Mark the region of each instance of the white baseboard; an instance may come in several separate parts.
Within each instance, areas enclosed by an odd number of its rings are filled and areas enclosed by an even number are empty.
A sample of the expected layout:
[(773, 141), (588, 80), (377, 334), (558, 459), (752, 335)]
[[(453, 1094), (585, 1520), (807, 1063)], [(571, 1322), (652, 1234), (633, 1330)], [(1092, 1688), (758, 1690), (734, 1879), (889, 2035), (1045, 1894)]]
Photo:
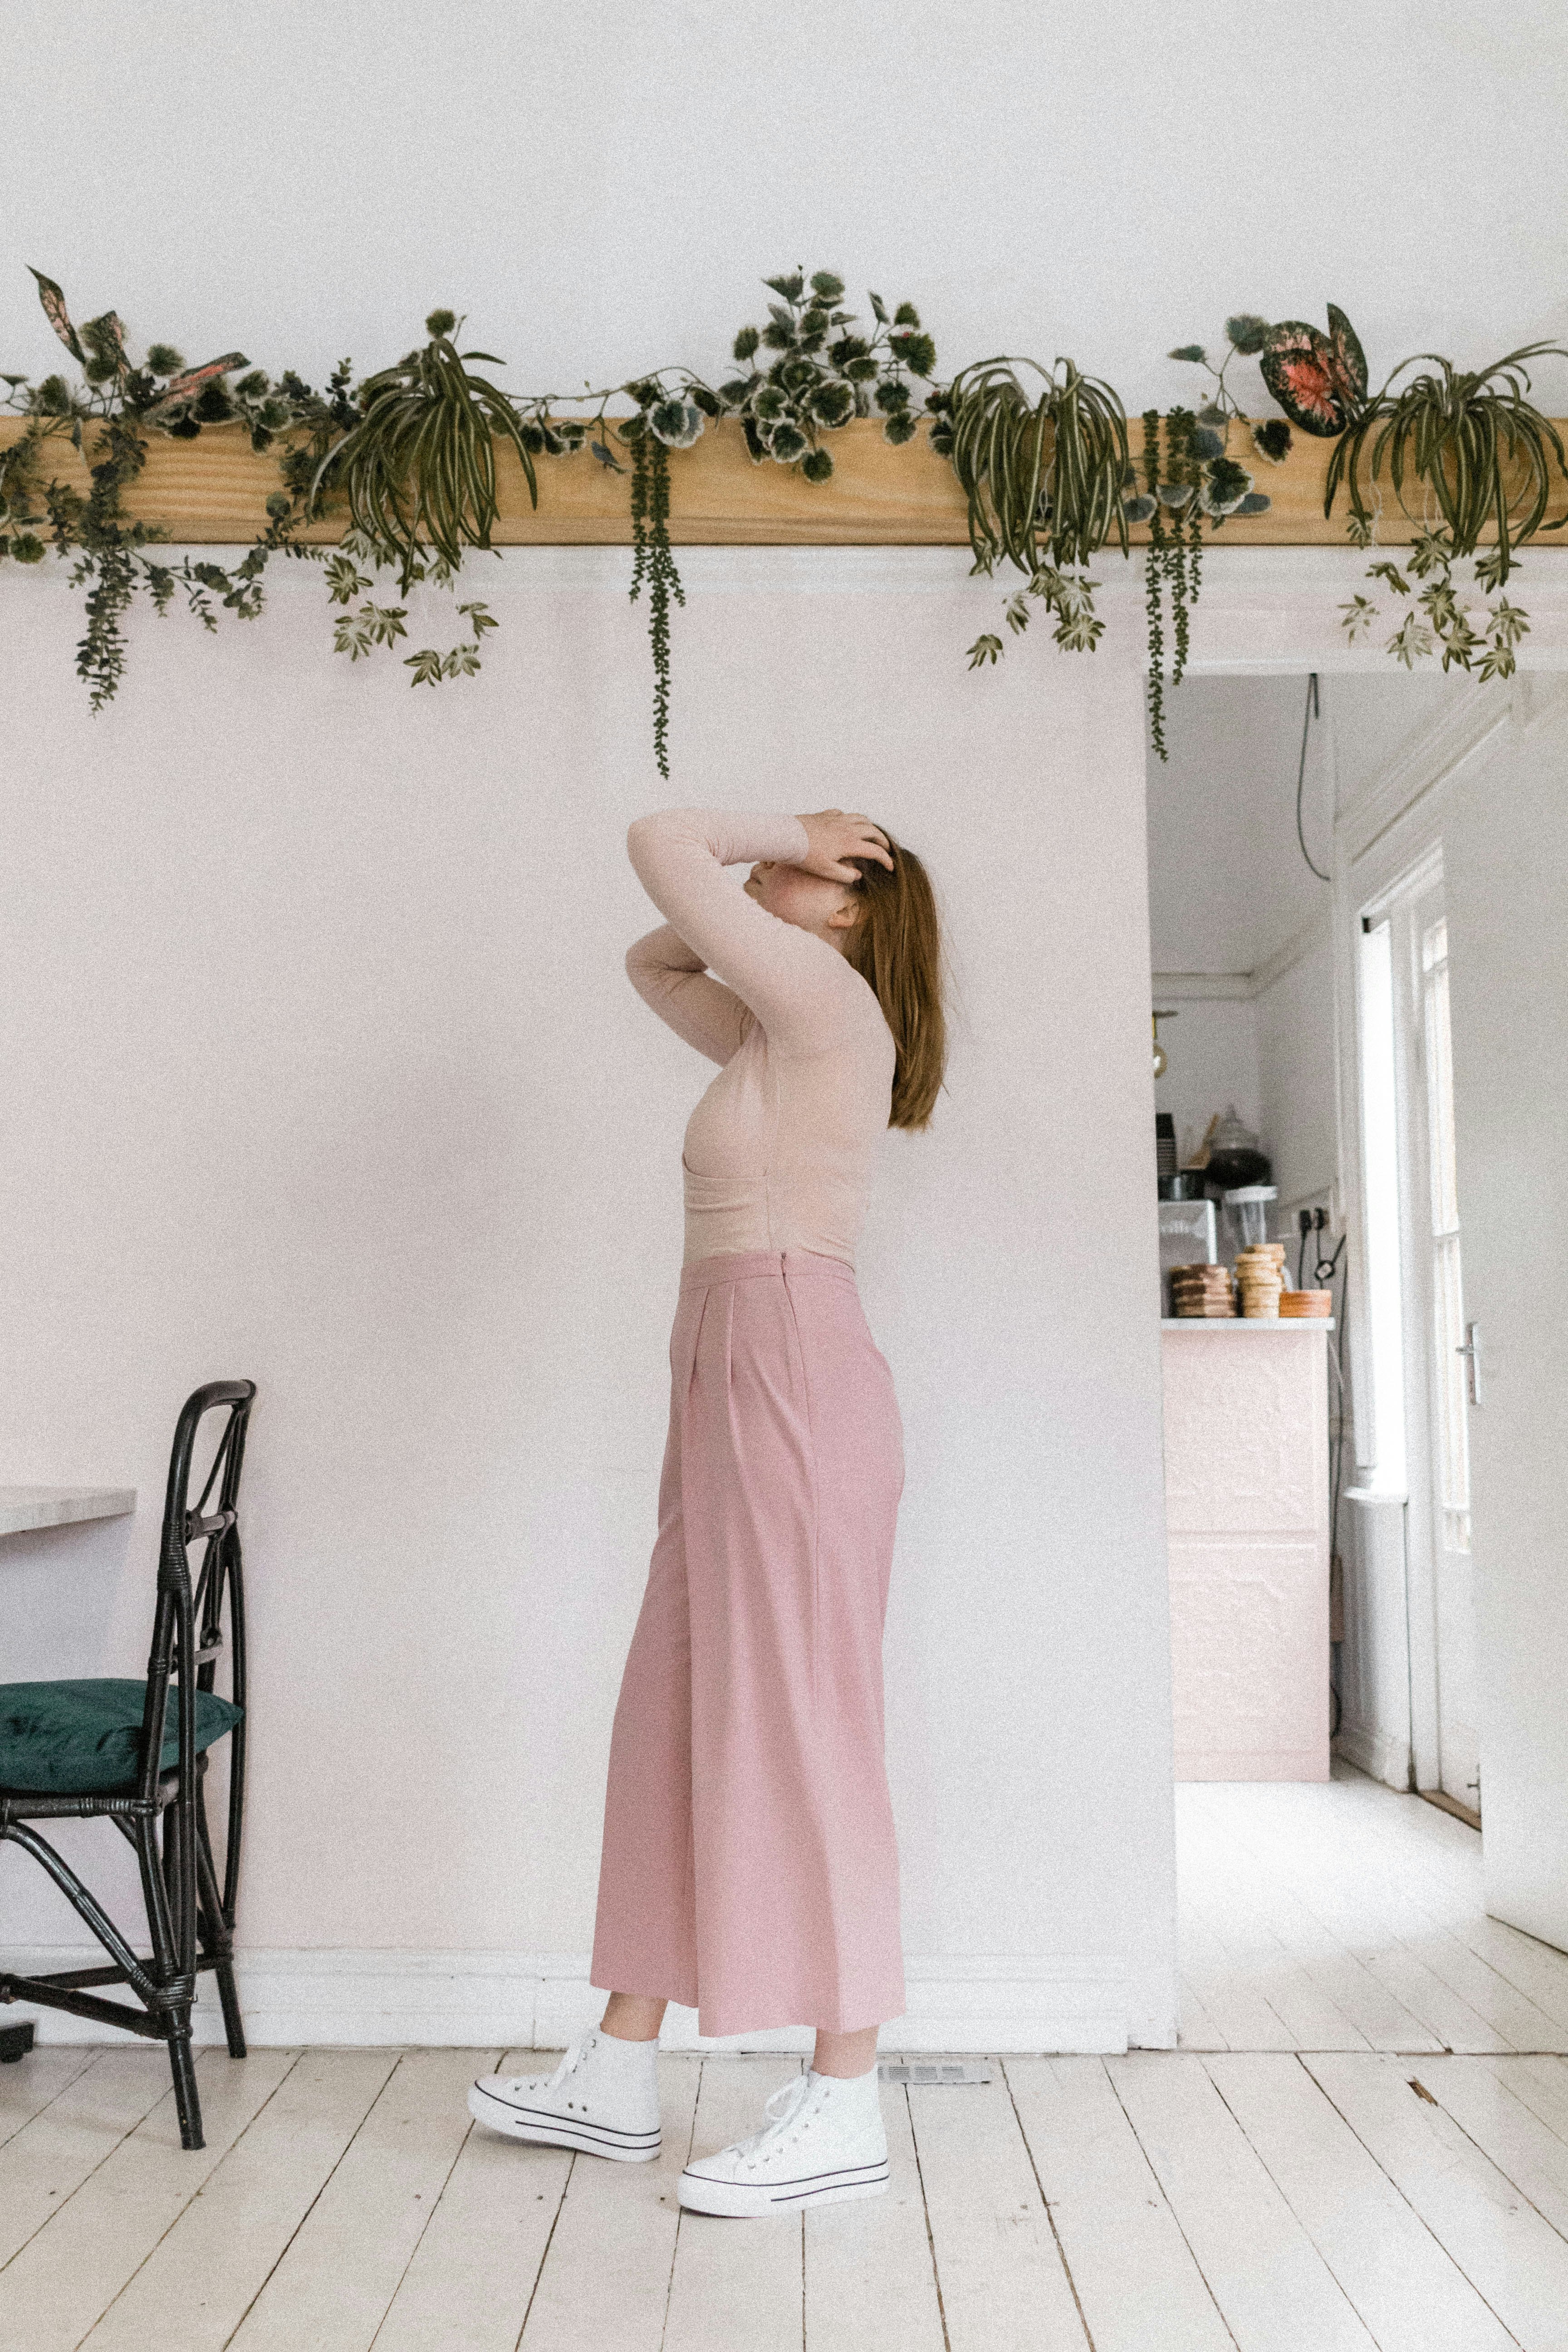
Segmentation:
[[(605, 1996), (591, 1987), (583, 1956), (273, 1949), (241, 1952), (237, 1970), (247, 2037), (255, 2045), (559, 2048), (597, 2019)], [(1126, 1969), (1116, 1960), (946, 1956), (906, 1962), (909, 2012), (883, 2029), (882, 2045), (889, 2050), (962, 2053), (1121, 2053), (1129, 2048), (1130, 1991)], [(697, 2035), (695, 2011), (671, 2008), (662, 2039), (668, 2050), (807, 2050), (810, 2032), (780, 2028), (711, 2042)], [(91, 2021), (19, 2003), (0, 2010), (0, 2022), (36, 2016), (40, 2042), (98, 2042), (110, 2037)], [(100, 1955), (89, 1948), (34, 1948), (0, 1954), (19, 1973), (44, 1973), (90, 1965)], [(195, 2024), (198, 2042), (222, 2042), (221, 2019), (211, 1978), (203, 1976)]]
[(1346, 1718), (1332, 1743), (1335, 1752), (1370, 1777), (1405, 1793), (1410, 1787), (1410, 1750), (1407, 1738), (1384, 1734), (1369, 1726)]

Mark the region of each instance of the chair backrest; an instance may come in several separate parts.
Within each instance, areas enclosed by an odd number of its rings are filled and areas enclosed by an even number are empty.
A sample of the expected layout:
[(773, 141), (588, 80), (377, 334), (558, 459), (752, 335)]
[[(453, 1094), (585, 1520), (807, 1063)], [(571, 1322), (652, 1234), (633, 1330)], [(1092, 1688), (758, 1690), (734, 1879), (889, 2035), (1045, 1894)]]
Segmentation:
[[(139, 1795), (151, 1799), (159, 1777), (169, 1684), (175, 1682), (179, 1769), (183, 1787), (191, 1787), (195, 1769), (195, 1700), (198, 1690), (212, 1691), (218, 1660), (226, 1652), (224, 1620), (226, 1602), (230, 1692), (234, 1703), (243, 1709), (247, 1696), (242, 1552), (237, 1520), (237, 1498), (253, 1381), (210, 1382), (189, 1396), (179, 1415), (172, 1451), (159, 1556), (155, 1618), (149, 1663)], [(246, 1719), (242, 1714), (232, 1736), (226, 1907), (237, 1876)], [(198, 1433), (207, 1413), (227, 1411), (200, 1495), (193, 1506), (189, 1496)], [(204, 1545), (200, 1569), (193, 1587), (188, 1548), (198, 1541)]]

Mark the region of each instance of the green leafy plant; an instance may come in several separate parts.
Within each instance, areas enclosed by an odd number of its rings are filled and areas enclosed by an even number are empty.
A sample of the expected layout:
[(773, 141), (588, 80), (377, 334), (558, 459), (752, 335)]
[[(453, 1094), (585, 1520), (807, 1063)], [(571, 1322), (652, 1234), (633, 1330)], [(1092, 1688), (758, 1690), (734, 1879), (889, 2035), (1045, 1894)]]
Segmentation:
[[(126, 510), (125, 493), (145, 465), (151, 431), (194, 438), (208, 422), (241, 422), (257, 447), (265, 447), (290, 413), (262, 373), (254, 371), (231, 388), (226, 379), (249, 362), (237, 352), (190, 370), (172, 345), (154, 342), (140, 363), (131, 359), (119, 314), (108, 310), (76, 329), (60, 286), (34, 269), (42, 306), (57, 335), (81, 369), (82, 385), (73, 390), (63, 375), (52, 374), (36, 385), (21, 375), (5, 375), (6, 407), (27, 420), (20, 439), (0, 453), (0, 554), (28, 564), (41, 560), (47, 544), (72, 561), (71, 583), (88, 590), (76, 666), (96, 713), (116, 694), (125, 668), (124, 620), (137, 594), (145, 593), (157, 613), (164, 614), (179, 592), (205, 627), (216, 629), (220, 608), (248, 620), (263, 610), (262, 574), (271, 555), (287, 546), (291, 528), (287, 498), (270, 506), (267, 530), (232, 570), (208, 562), (163, 562), (145, 551), (163, 537), (157, 527), (136, 520)], [(51, 441), (65, 438), (89, 465), (87, 496), (49, 474), (45, 459)]]
[[(821, 437), (859, 417), (881, 415), (884, 438), (897, 446), (913, 439), (918, 427), (910, 380), (930, 377), (937, 352), (912, 304), (900, 303), (890, 317), (880, 297), (871, 292), (872, 331), (862, 335), (857, 315), (842, 308), (845, 282), (836, 272), (798, 270), (763, 281), (776, 297), (765, 326), (746, 325), (735, 335), (731, 356), (746, 372), (712, 385), (685, 367), (659, 369), (605, 391), (532, 400), (521, 429), (532, 454), (567, 455), (585, 440), (595, 460), (617, 473), (629, 471), (634, 556), (630, 594), (635, 602), (647, 591), (654, 682), (654, 749), (660, 773), (668, 776), (672, 607), (685, 601), (668, 530), (671, 494), (669, 452), (691, 447), (710, 424), (730, 418), (741, 423), (752, 461), (784, 464), (816, 486), (831, 478), (835, 467)], [(611, 416), (608, 404), (620, 396), (635, 404), (630, 416)], [(569, 406), (591, 408), (587, 418), (562, 414)]]
[(889, 314), (879, 294), (868, 293), (873, 330), (863, 334), (858, 315), (842, 308), (846, 281), (831, 271), (798, 271), (763, 281), (777, 296), (765, 326), (746, 325), (735, 337), (731, 356), (747, 373), (693, 394), (708, 415), (740, 418), (753, 462), (770, 460), (795, 467), (815, 484), (831, 478), (834, 460), (820, 437), (857, 419), (881, 415), (885, 440), (899, 446), (913, 439), (918, 428), (910, 379), (930, 379), (936, 364), (936, 348), (912, 304), (903, 301)]
[[(1026, 584), (1009, 597), (1003, 610), (1007, 627), (1016, 635), (1028, 628), (1032, 599), (1054, 617), (1053, 640), (1065, 650), (1093, 650), (1105, 626), (1093, 609), (1096, 583), (1086, 571), (1094, 554), (1114, 538), (1127, 554), (1131, 474), (1125, 413), (1112, 388), (1060, 357), (1050, 371), (1032, 360), (1000, 356), (966, 369), (927, 402), (935, 417), (932, 447), (950, 457), (966, 495), (974, 572), (989, 578), (1004, 563), (1021, 572)], [(970, 647), (970, 667), (996, 662), (1004, 649), (1001, 638), (987, 633)], [(1036, 381), (1026, 385), (1018, 370), (1029, 370)]]
[(461, 323), (450, 310), (437, 310), (426, 318), (427, 343), (367, 380), (359, 389), (357, 420), (322, 454), (310, 486), (312, 500), (327, 483), (345, 498), (353, 527), (366, 544), (389, 553), (399, 562), (401, 593), (427, 572), (433, 558), (455, 574), (469, 548), (492, 551), (491, 532), (499, 513), (495, 455), (497, 439), (510, 442), (520, 458), (533, 507), (539, 503), (534, 458), (513, 405), (489, 380), (469, 371), (469, 361), (504, 365), (489, 352), (458, 351), (453, 339)]
[[(459, 349), (457, 314), (431, 312), (426, 343), (358, 384), (345, 359), (320, 392), (289, 370), (275, 381), (235, 351), (192, 369), (163, 341), (134, 359), (114, 310), (75, 326), (60, 286), (35, 270), (41, 304), (80, 377), (5, 375), (2, 404), (24, 421), (19, 437), (0, 452), (0, 557), (30, 567), (54, 549), (87, 595), (77, 667), (97, 711), (114, 696), (125, 670), (124, 620), (139, 594), (163, 614), (180, 595), (206, 629), (263, 611), (266, 566), (279, 554), (322, 565), (336, 647), (353, 662), (406, 643), (415, 587), (451, 591), (470, 552), (494, 551), (500, 444), (512, 447), (536, 507), (542, 465), (584, 452), (629, 481), (633, 599), (646, 597), (654, 670), (654, 745), (668, 776), (672, 613), (685, 600), (670, 540), (672, 457), (723, 419), (740, 424), (752, 460), (787, 466), (816, 485), (832, 478), (831, 435), (856, 419), (879, 418), (889, 444), (912, 442), (925, 415), (933, 451), (951, 459), (964, 488), (975, 572), (1019, 576), (1003, 608), (1005, 631), (1020, 635), (1043, 610), (1062, 649), (1091, 651), (1103, 633), (1089, 569), (1099, 551), (1146, 522), (1151, 736), (1164, 757), (1164, 693), (1186, 669), (1205, 534), (1268, 508), (1250, 467), (1288, 457), (1294, 429), (1334, 439), (1324, 512), (1345, 489), (1352, 542), (1372, 546), (1385, 488), (1421, 530), (1409, 557), (1373, 561), (1368, 582), (1396, 599), (1393, 655), (1509, 676), (1529, 619), (1502, 592), (1523, 542), (1568, 520), (1547, 510), (1568, 469), (1557, 429), (1531, 402), (1526, 363), (1560, 347), (1534, 342), (1470, 374), (1433, 353), (1406, 362), (1369, 398), (1363, 349), (1345, 313), (1330, 304), (1327, 331), (1242, 311), (1226, 320), (1222, 357), (1194, 342), (1170, 354), (1210, 377), (1203, 405), (1144, 413), (1139, 477), (1118, 394), (1073, 365), (997, 356), (935, 383), (936, 348), (913, 306), (868, 295), (869, 323), (845, 307), (841, 276), (799, 269), (771, 278), (768, 323), (742, 327), (731, 345), (736, 373), (711, 385), (688, 368), (666, 368), (572, 395), (510, 394), (475, 367), (502, 365), (491, 353)], [(162, 529), (131, 514), (127, 499), (156, 435), (188, 440), (215, 426), (244, 431), (255, 451), (274, 450), (280, 480), (254, 545), (228, 565), (161, 551)], [(416, 688), (475, 675), (495, 619), (482, 600), (457, 602), (460, 640), (400, 655)], [(1227, 378), (1237, 360), (1255, 358), (1283, 417), (1247, 419)], [(301, 542), (301, 527), (346, 509), (347, 528), (335, 550)], [(1382, 607), (1363, 593), (1341, 608), (1352, 637), (1377, 625)], [(86, 491), (50, 465), (51, 446), (68, 441), (88, 467)], [(999, 660), (1005, 637), (987, 632), (969, 648), (972, 667)]]
[[(1367, 578), (1391, 591), (1405, 612), (1386, 649), (1404, 664), (1439, 652), (1443, 667), (1477, 668), (1483, 678), (1511, 677), (1529, 617), (1502, 593), (1523, 541), (1568, 523), (1568, 512), (1547, 521), (1553, 488), (1568, 477), (1568, 462), (1558, 429), (1531, 401), (1527, 361), (1568, 353), (1546, 341), (1517, 349), (1484, 369), (1465, 373), (1437, 353), (1421, 353), (1399, 364), (1378, 393), (1354, 411), (1331, 459), (1325, 488), (1325, 516), (1345, 488), (1352, 543), (1373, 545), (1384, 478), (1401, 510), (1422, 528), (1403, 566), (1388, 559), (1373, 562)], [(1381, 609), (1363, 594), (1340, 610), (1352, 639), (1371, 630)], [(1453, 567), (1469, 561), (1479, 604), (1467, 603)], [(1490, 529), (1492, 541), (1481, 552), (1481, 534)]]
[(1361, 341), (1345, 313), (1334, 304), (1327, 306), (1328, 334), (1298, 320), (1279, 322), (1268, 328), (1259, 352), (1260, 371), (1271, 394), (1292, 423), (1310, 435), (1327, 438), (1341, 435), (1361, 412), (1367, 392), (1367, 365)]
[(701, 411), (692, 403), (689, 414), (698, 419), (694, 429), (686, 418), (678, 420), (668, 401), (643, 408), (621, 428), (621, 439), (630, 441), (633, 457), (631, 513), (634, 535), (634, 561), (630, 595), (635, 602), (646, 586), (648, 595), (650, 649), (654, 670), (654, 751), (660, 776), (669, 776), (668, 735), (670, 695), (670, 604), (684, 605), (684, 595), (668, 536), (670, 492), (668, 453), (671, 446), (689, 446), (688, 440), (666, 438), (679, 432), (694, 439), (701, 428)]

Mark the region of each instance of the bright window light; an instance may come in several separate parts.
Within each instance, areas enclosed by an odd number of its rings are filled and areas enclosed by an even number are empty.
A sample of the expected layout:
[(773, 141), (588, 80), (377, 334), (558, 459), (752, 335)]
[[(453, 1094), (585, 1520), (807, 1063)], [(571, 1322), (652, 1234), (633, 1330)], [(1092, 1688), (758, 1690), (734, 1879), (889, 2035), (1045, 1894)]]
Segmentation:
[(1362, 1475), (1375, 1488), (1403, 1493), (1405, 1484), (1404, 1364), (1392, 929), (1386, 919), (1363, 932), (1360, 1001), (1364, 1197), (1373, 1402), (1373, 1464), (1358, 1465)]

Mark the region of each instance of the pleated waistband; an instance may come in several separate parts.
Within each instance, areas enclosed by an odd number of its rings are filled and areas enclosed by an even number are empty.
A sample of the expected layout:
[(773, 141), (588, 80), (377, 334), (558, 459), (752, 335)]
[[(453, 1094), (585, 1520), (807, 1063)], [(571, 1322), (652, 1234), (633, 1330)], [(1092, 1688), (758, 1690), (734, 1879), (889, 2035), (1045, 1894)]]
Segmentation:
[(781, 1251), (742, 1251), (717, 1253), (690, 1262), (682, 1267), (679, 1286), (683, 1292), (721, 1283), (764, 1278), (795, 1280), (805, 1277), (826, 1277), (856, 1287), (855, 1269), (844, 1262), (813, 1251), (794, 1247)]

